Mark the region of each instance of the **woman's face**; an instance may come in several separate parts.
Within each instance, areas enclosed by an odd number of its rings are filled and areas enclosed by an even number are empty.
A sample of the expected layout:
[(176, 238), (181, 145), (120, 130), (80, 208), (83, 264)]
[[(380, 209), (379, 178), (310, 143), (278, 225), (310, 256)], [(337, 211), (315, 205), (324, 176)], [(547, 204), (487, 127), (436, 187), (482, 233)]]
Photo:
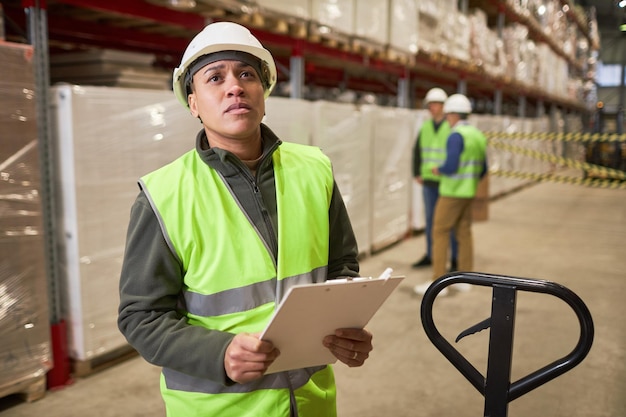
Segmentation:
[(201, 119), (210, 142), (212, 136), (228, 140), (246, 139), (260, 134), (260, 124), (265, 113), (265, 106), (264, 89), (260, 78), (256, 71), (251, 66), (240, 61), (230, 60), (222, 60), (208, 64), (193, 75), (192, 93), (187, 98), (192, 115)]

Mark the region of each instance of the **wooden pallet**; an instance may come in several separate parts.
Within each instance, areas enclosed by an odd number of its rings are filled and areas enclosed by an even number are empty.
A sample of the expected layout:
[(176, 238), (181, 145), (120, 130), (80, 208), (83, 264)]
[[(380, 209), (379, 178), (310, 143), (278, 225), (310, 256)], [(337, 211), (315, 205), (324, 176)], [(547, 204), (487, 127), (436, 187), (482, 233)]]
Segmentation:
[(415, 63), (415, 54), (411, 54), (410, 52), (397, 49), (392, 47), (388, 47), (386, 51), (386, 59), (389, 61), (404, 65), (411, 65)]
[(287, 35), (293, 38), (300, 39), (306, 39), (308, 30), (307, 23), (305, 20), (292, 16), (282, 14), (272, 11), (262, 10), (264, 11), (251, 13), (248, 18), (251, 26), (263, 29), (275, 33)]
[(308, 34), (308, 40), (313, 43), (318, 43), (329, 48), (336, 49), (346, 52), (353, 52), (352, 40), (350, 36), (344, 33), (335, 30), (325, 25), (311, 21), (309, 25)]
[(138, 354), (131, 346), (124, 346), (107, 353), (85, 360), (81, 360), (71, 359), (72, 376), (77, 377), (85, 377), (112, 367), (118, 364), (126, 361), (137, 356)]
[(0, 387), (0, 399), (11, 395), (15, 395), (22, 400), (29, 403), (40, 399), (44, 397), (46, 392), (46, 377), (45, 374), (37, 377), (29, 377)]
[(386, 59), (386, 46), (382, 44), (378, 44), (373, 41), (367, 39), (357, 38), (352, 38), (352, 46), (353, 52), (366, 56), (370, 58), (381, 59)]

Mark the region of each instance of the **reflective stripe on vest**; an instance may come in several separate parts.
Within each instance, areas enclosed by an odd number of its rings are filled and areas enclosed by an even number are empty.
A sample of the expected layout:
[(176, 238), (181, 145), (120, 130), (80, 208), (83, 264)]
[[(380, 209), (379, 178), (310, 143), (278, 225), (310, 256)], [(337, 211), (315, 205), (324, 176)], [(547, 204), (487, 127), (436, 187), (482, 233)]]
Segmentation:
[[(335, 404), (336, 396), (334, 376), (329, 367), (325, 367), (326, 372), (305, 373), (306, 369), (293, 372), (283, 372), (266, 376), (259, 381), (269, 380), (271, 383), (256, 386), (248, 393), (244, 387), (255, 383), (237, 384), (227, 388), (231, 392), (214, 395), (188, 391), (195, 388), (199, 385), (192, 381), (193, 387), (180, 387), (186, 391), (186, 395), (178, 395), (181, 391), (166, 388), (165, 375), (161, 376), (161, 388), (168, 417), (204, 417), (208, 416), (231, 417), (286, 417), (291, 415), (289, 398), (292, 391), (297, 406), (296, 417), (337, 417)], [(305, 385), (300, 386), (305, 379), (307, 381)], [(329, 387), (322, 391), (323, 387)], [(316, 395), (311, 394), (313, 390)]]
[(471, 198), (475, 197), (481, 173), (486, 156), (486, 151), (487, 141), (482, 132), (473, 126), (469, 125), (456, 125), (453, 130), (461, 135), (463, 139), (464, 148), (460, 156), (459, 167), (456, 173), (449, 175), (442, 175), (440, 182), (439, 193), (442, 196), (457, 198)]
[[(241, 208), (240, 204), (220, 174), (206, 165), (194, 149), (170, 164), (142, 178), (142, 187), (159, 219), (166, 240), (179, 259), (185, 272), (184, 291), (180, 307), (190, 324), (233, 333), (261, 331), (267, 323), (281, 297), (292, 284), (325, 281), (327, 274), (329, 231), (328, 212), (334, 184), (330, 162), (318, 148), (283, 142), (272, 155), (275, 179), (278, 226), (278, 258), (276, 262), (262, 237)], [(290, 391), (300, 386), (298, 394), (306, 398), (300, 416), (314, 415), (319, 408), (334, 416), (334, 385), (315, 385), (314, 380), (334, 381), (330, 367), (292, 372), (299, 384), (275, 387), (276, 376), (266, 376), (250, 387), (239, 386), (244, 391), (235, 395), (254, 398), (256, 412), (265, 403), (274, 408), (280, 403), (289, 407)], [(169, 413), (186, 416), (189, 409), (197, 409), (201, 415), (239, 416), (243, 414), (223, 411), (220, 404), (232, 401), (227, 397), (235, 394), (229, 390), (215, 391), (209, 381), (190, 377), (165, 368), (163, 375), (162, 393)]]
[(303, 274), (298, 276), (286, 278), (280, 281), (274, 279), (239, 288), (235, 288), (215, 294), (205, 295), (186, 290), (183, 295), (185, 304), (180, 306), (191, 314), (199, 316), (215, 316), (228, 314), (245, 311), (245, 307), (240, 304), (240, 300), (250, 300), (253, 305), (258, 306), (273, 302), (276, 298), (281, 299), (289, 287), (295, 285), (316, 282), (324, 282), (327, 277), (327, 267), (322, 267), (316, 269), (309, 274)]
[(431, 118), (422, 125), (419, 136), (419, 145), (421, 149), (421, 155), (420, 176), (425, 180), (436, 181), (440, 181), (440, 176), (432, 173), (432, 168), (440, 166), (444, 164), (446, 157), (446, 142), (450, 132), (450, 127), (447, 121), (443, 121), (435, 132), (434, 122)]

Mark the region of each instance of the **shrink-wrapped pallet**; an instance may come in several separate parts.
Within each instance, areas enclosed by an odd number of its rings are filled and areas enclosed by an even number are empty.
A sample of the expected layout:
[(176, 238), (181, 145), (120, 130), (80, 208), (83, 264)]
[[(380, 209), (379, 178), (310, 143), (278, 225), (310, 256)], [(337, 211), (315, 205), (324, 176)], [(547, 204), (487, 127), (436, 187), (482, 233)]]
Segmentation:
[(379, 250), (404, 238), (410, 229), (411, 192), (411, 151), (416, 134), (416, 111), (402, 108), (387, 108), (368, 105), (361, 108), (372, 135), (371, 156), (371, 198), (372, 212), (370, 220), (371, 224), (371, 245), (373, 251)]
[(118, 287), (130, 210), (139, 191), (137, 180), (143, 175), (166, 164), (195, 146), (195, 137), (202, 124), (180, 105), (170, 91), (63, 85), (52, 88), (58, 160), (58, 188), (62, 203), (59, 222), (62, 230), (58, 240), (63, 254), (61, 264), (64, 298), (63, 313), (67, 320), (69, 340), (68, 344), (70, 356), (77, 361), (88, 361), (114, 354), (127, 344), (117, 327)]
[(320, 30), (316, 34), (328, 36), (331, 35), (326, 32), (326, 27), (345, 35), (354, 35), (355, 31), (355, 2), (358, 0), (310, 0), (311, 10), (311, 20), (322, 26), (312, 28), (313, 31)]
[(292, 16), (298, 18), (308, 20), (311, 18), (311, 0), (257, 0), (257, 4), (263, 9), (272, 12), (279, 13), (282, 15)]
[(371, 244), (370, 229), (371, 207), (370, 197), (371, 193), (370, 137), (371, 133), (363, 119), (363, 114), (352, 104), (335, 103), (323, 101), (313, 102), (313, 131), (312, 144), (321, 148), (324, 153), (331, 159), (335, 179), (346, 205), (361, 253), (369, 253)]
[(442, 19), (445, 11), (439, 6), (437, 0), (423, 0), (418, 3), (418, 35), (419, 49), (429, 53), (439, 52), (441, 44), (441, 33), (443, 29)]
[(469, 17), (470, 23), (470, 61), (483, 68), (486, 73), (491, 76), (501, 76), (505, 74), (507, 64), (506, 59), (503, 42), (495, 31), (488, 28), (487, 23), (487, 17), (485, 12), (479, 9), (475, 9)]
[(355, 34), (360, 37), (384, 45), (388, 43), (389, 29), (389, 0), (359, 0), (355, 2)]
[(33, 49), (28, 46), (6, 43), (0, 43), (0, 52), (0, 159), (0, 339), (2, 343), (0, 350), (0, 396), (18, 393), (25, 393), (42, 395), (45, 391), (45, 375), (52, 367), (48, 304), (48, 289), (45, 270), (45, 253), (42, 203), (41, 198), (41, 174), (38, 150), (38, 130), (35, 83), (33, 65)]
[(389, 43), (391, 47), (400, 51), (414, 54), (418, 52), (419, 45), (418, 41), (419, 35), (418, 24), (419, 26), (418, 7), (415, 0), (390, 0), (389, 25)]
[(451, 9), (444, 13), (442, 19), (444, 29), (441, 33), (440, 44), (441, 44), (440, 51), (450, 57), (464, 61), (469, 61), (470, 53), (470, 38), (471, 30), (468, 17), (455, 9)]
[(263, 121), (282, 141), (292, 142), (301, 144), (310, 145), (313, 126), (311, 116), (313, 109), (312, 102), (300, 99), (295, 99), (270, 96), (266, 101), (265, 109), (266, 113), (265, 117)]

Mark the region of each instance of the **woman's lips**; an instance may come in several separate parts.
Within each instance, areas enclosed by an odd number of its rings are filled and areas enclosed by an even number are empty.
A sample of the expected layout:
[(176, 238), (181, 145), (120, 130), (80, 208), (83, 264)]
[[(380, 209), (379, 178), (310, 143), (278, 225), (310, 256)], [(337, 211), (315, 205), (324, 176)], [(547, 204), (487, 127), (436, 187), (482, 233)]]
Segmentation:
[(244, 103), (235, 103), (231, 105), (226, 109), (226, 113), (230, 113), (237, 114), (244, 113), (248, 112), (251, 108), (250, 106)]

